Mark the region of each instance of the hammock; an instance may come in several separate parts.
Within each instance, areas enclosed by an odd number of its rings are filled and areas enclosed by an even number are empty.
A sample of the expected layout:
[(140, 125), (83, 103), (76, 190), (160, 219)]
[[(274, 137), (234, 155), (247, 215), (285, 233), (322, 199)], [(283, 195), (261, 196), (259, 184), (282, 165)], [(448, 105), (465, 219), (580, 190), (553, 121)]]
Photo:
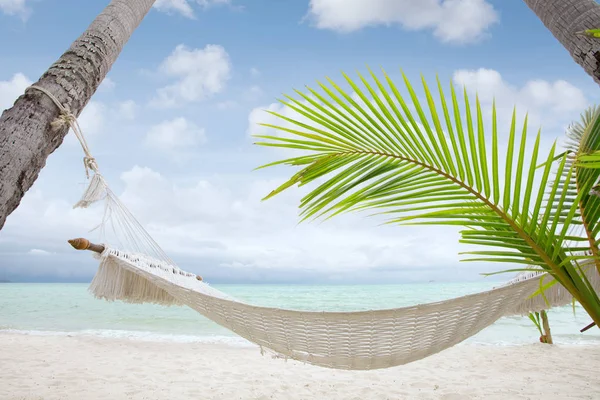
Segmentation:
[[(90, 286), (90, 290), (96, 297), (112, 301), (117, 300), (134, 303), (153, 303), (165, 305), (186, 305), (213, 321), (265, 349), (275, 352), (279, 356), (325, 367), (352, 370), (366, 370), (391, 367), (422, 359), (457, 344), (474, 335), (504, 316), (519, 315), (568, 304), (572, 301), (571, 295), (558, 283), (544, 290), (544, 295), (535, 294), (542, 286), (551, 282), (551, 276), (542, 272), (532, 272), (520, 275), (505, 285), (488, 291), (433, 303), (392, 309), (348, 312), (320, 312), (291, 310), (251, 305), (230, 296), (197, 279), (196, 275), (179, 269), (144, 229), (110, 189), (102, 176), (82, 134), (76, 119), (52, 94), (42, 88), (31, 86), (49, 95), (61, 112), (61, 119), (55, 122), (69, 124), (79, 140), (85, 153), (84, 162), (87, 172), (92, 171), (92, 178), (82, 198), (75, 206), (84, 208), (98, 201), (105, 201), (105, 213), (100, 229), (102, 233), (111, 227), (120, 248), (105, 246), (99, 257), (99, 268)], [(595, 268), (587, 268), (587, 276), (597, 291), (600, 287), (600, 277)]]
[[(520, 275), (507, 284), (492, 290), (439, 302), (392, 309), (350, 312), (320, 312), (291, 310), (251, 305), (230, 296), (199, 280), (196, 275), (179, 269), (163, 252), (109, 188), (101, 174), (95, 173), (86, 192), (76, 206), (85, 207), (101, 199), (106, 202), (106, 214), (102, 226), (112, 225), (114, 233), (121, 233), (121, 248), (131, 249), (126, 251), (106, 246), (99, 256), (100, 266), (89, 288), (97, 298), (135, 303), (154, 303), (164, 305), (186, 305), (213, 321), (265, 349), (271, 350), (279, 356), (330, 368), (356, 370), (385, 368), (408, 363), (439, 352), (467, 339), (504, 316), (525, 315), (530, 312), (568, 304), (572, 301), (571, 295), (558, 283), (545, 290), (543, 295), (533, 295), (544, 285), (552, 282), (551, 277), (544, 272), (531, 272)], [(596, 289), (600, 288), (600, 278), (595, 268), (588, 268), (587, 275)]]

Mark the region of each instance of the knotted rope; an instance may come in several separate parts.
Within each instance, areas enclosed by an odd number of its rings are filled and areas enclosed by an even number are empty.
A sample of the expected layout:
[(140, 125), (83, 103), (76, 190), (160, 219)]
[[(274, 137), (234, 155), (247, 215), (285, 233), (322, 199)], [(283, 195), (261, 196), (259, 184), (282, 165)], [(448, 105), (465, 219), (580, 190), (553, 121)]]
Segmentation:
[(104, 178), (99, 172), (98, 164), (92, 155), (88, 144), (75, 115), (66, 107), (49, 91), (41, 87), (32, 85), (26, 89), (26, 92), (33, 89), (42, 92), (52, 100), (61, 113), (51, 124), (55, 130), (67, 124), (72, 130), (79, 141), (85, 155), (83, 160), (87, 178), (90, 179), (90, 169), (94, 175), (80, 201), (75, 204), (74, 208), (85, 208), (99, 200), (106, 198), (105, 211), (102, 223), (98, 227), (103, 233), (105, 224), (113, 222), (113, 232), (119, 232), (116, 239), (127, 249), (139, 253), (147, 253), (174, 266), (175, 264), (153, 239), (133, 215), (121, 202), (108, 186)]
[(41, 87), (32, 85), (27, 88), (26, 91), (33, 89), (40, 91), (50, 98), (60, 111), (60, 115), (51, 123), (52, 129), (58, 129), (66, 125), (70, 127), (79, 141), (85, 155), (83, 159), (84, 166), (88, 180), (90, 176), (89, 172), (90, 170), (96, 174), (99, 174), (99, 170), (98, 165), (95, 159), (92, 155), (88, 144), (83, 133), (76, 116), (66, 107), (49, 91)]

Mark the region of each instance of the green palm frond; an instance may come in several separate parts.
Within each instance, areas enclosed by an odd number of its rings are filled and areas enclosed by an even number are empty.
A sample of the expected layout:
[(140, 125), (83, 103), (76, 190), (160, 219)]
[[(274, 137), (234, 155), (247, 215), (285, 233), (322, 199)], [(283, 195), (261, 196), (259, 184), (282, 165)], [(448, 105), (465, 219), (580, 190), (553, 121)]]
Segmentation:
[(577, 266), (595, 255), (576, 253), (570, 243), (586, 238), (577, 236), (569, 229), (578, 216), (582, 195), (571, 190), (580, 175), (566, 154), (559, 157), (555, 173), (561, 179), (549, 180), (556, 156), (556, 145), (546, 154), (540, 154), (540, 131), (534, 138), (531, 154), (527, 154), (527, 119), (518, 126), (514, 110), (508, 134), (506, 154), (501, 155), (495, 105), (492, 110), (490, 135), (485, 132), (484, 115), (479, 98), (470, 99), (465, 89), (461, 100), (451, 84), (448, 97), (437, 79), (438, 105), (426, 81), (422, 80), (425, 101), (421, 102), (410, 81), (403, 75), (405, 95), (384, 71), (382, 78), (370, 71), (371, 81), (359, 74), (360, 85), (344, 74), (350, 93), (330, 79), (319, 85), (319, 91), (308, 87), (306, 92), (295, 91), (298, 97), (287, 96), (280, 102), (297, 113), (293, 118), (274, 112), (280, 123), (262, 125), (279, 130), (279, 135), (256, 135), (261, 140), (256, 144), (303, 151), (301, 156), (271, 163), (267, 165), (287, 164), (300, 167), (300, 171), (266, 197), (271, 197), (295, 185), (316, 184), (300, 203), (302, 219), (329, 218), (345, 212), (368, 210), (388, 217), (388, 223), (410, 225), (445, 225), (462, 226), (461, 241), (484, 249), (465, 253), (467, 260), (505, 262), (537, 266), (549, 272), (575, 296), (591, 315), (595, 313), (600, 321), (600, 302)]
[(542, 325), (540, 316), (539, 312), (529, 313), (529, 318), (533, 323), (537, 329), (541, 337), (542, 335), (543, 337)]
[(600, 38), (600, 29), (586, 29), (588, 30), (579, 31), (575, 33), (576, 35), (580, 36), (584, 36), (592, 38)]
[[(572, 223), (574, 230), (580, 231), (573, 236), (581, 238), (579, 242), (575, 241), (569, 250), (573, 253), (589, 252), (594, 255), (597, 268), (600, 272), (600, 260), (598, 251), (600, 226), (600, 198), (594, 192), (600, 177), (600, 168), (582, 167), (578, 160), (600, 150), (600, 109), (596, 107), (589, 107), (581, 116), (581, 120), (568, 127), (567, 134), (568, 140), (566, 144), (569, 153), (567, 157), (567, 166), (575, 168), (574, 179), (570, 180), (568, 200), (572, 201), (578, 197), (577, 209)], [(565, 177), (564, 173), (559, 179), (565, 184)]]
[(578, 164), (579, 167), (586, 168), (600, 168), (600, 151), (580, 155), (577, 160)]
[[(578, 167), (577, 158), (587, 154), (588, 143), (593, 136), (589, 134), (591, 131), (598, 112), (594, 106), (586, 110), (581, 116), (581, 121), (574, 122), (567, 128), (565, 146), (566, 150), (559, 158), (566, 155), (566, 163), (561, 175), (557, 175), (555, 179), (559, 180), (559, 185), (564, 185), (568, 175), (573, 167)], [(569, 210), (582, 183), (580, 182), (581, 174), (576, 172), (575, 179), (570, 179), (568, 186), (569, 190), (562, 208), (562, 213), (568, 213)], [(581, 209), (578, 209), (571, 223), (577, 229), (576, 225), (583, 225), (581, 213)], [(556, 210), (554, 209), (551, 215), (554, 216)], [(555, 204), (549, 203), (555, 207)], [(562, 222), (563, 218), (558, 220)], [(566, 216), (564, 214), (560, 217)]]

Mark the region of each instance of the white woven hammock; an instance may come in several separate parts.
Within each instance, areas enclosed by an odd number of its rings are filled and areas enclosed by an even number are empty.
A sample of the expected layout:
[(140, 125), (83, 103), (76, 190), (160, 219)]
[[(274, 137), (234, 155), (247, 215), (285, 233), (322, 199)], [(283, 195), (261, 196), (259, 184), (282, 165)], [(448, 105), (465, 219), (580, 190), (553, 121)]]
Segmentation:
[[(106, 215), (103, 226), (111, 224), (115, 232), (123, 233), (121, 247), (130, 250), (125, 251), (107, 247), (100, 257), (100, 266), (90, 286), (91, 292), (98, 298), (136, 303), (146, 302), (167, 305), (186, 305), (215, 322), (263, 348), (269, 349), (281, 356), (329, 368), (363, 370), (391, 367), (421, 359), (450, 347), (474, 335), (503, 316), (524, 315), (530, 312), (568, 304), (573, 300), (570, 294), (558, 283), (545, 290), (544, 299), (541, 295), (531, 296), (544, 284), (551, 283), (551, 278), (545, 273), (522, 274), (508, 284), (492, 290), (439, 302), (392, 309), (351, 312), (325, 312), (301, 311), (255, 306), (235, 299), (197, 279), (195, 274), (182, 271), (162, 251), (108, 187), (101, 175), (95, 174), (87, 190), (77, 206), (84, 207), (101, 199), (106, 200)], [(600, 280), (595, 268), (589, 268), (588, 275), (595, 288), (600, 287)]]
[[(83, 147), (86, 171), (94, 174), (82, 198), (75, 206), (84, 208), (97, 201), (105, 200), (105, 216), (100, 226), (102, 231), (111, 226), (122, 251), (106, 246), (100, 257), (100, 266), (90, 286), (91, 292), (99, 298), (137, 303), (147, 302), (168, 305), (187, 305), (213, 321), (263, 348), (269, 349), (282, 356), (329, 368), (364, 370), (391, 367), (418, 360), (448, 348), (474, 335), (503, 316), (524, 315), (530, 312), (568, 304), (573, 300), (570, 294), (558, 283), (546, 289), (543, 296), (535, 294), (543, 284), (550, 283), (551, 279), (546, 273), (522, 274), (504, 286), (488, 291), (439, 302), (392, 309), (351, 312), (313, 312), (254, 306), (235, 299), (196, 279), (196, 275), (181, 271), (150, 236), (110, 189), (100, 173), (75, 117), (52, 94), (43, 88), (33, 86), (29, 88), (42, 91), (52, 99), (62, 113), (56, 124), (68, 123)], [(600, 289), (600, 277), (595, 268), (588, 268), (587, 275), (596, 290)]]

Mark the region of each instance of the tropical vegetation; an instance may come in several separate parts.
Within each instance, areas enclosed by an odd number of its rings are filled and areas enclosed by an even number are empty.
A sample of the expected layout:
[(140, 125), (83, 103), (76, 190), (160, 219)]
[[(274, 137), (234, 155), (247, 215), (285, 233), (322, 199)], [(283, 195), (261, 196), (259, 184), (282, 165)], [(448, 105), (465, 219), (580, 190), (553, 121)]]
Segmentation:
[(529, 314), (529, 318), (533, 323), (537, 329), (540, 334), (540, 343), (553, 344), (552, 337), (550, 331), (548, 319), (546, 311), (542, 310), (539, 312), (533, 312)]
[(378, 75), (370, 71), (368, 77), (359, 74), (357, 81), (344, 74), (346, 88), (330, 79), (280, 100), (295, 116), (271, 111), (278, 123), (264, 124), (265, 134), (257, 135), (259, 145), (300, 151), (297, 156), (273, 162), (263, 167), (287, 164), (299, 169), (292, 177), (269, 194), (268, 199), (294, 186), (310, 185), (310, 191), (302, 199), (300, 205), (302, 220), (333, 217), (346, 212), (365, 211), (386, 217), (387, 223), (403, 225), (447, 225), (460, 227), (460, 242), (477, 248), (462, 254), (466, 261), (502, 262), (518, 266), (505, 271), (545, 270), (554, 278), (547, 285), (559, 283), (569, 291), (596, 323), (600, 323), (600, 301), (586, 274), (588, 269), (600, 267), (598, 253), (600, 201), (594, 190), (600, 174), (600, 121), (596, 107), (586, 110), (580, 122), (570, 126), (566, 151), (558, 151), (556, 140), (547, 152), (540, 147), (541, 132), (530, 136), (526, 116), (522, 123), (517, 123), (516, 110), (512, 114), (506, 141), (500, 138), (497, 110), (494, 104), (486, 115), (477, 95), (473, 100), (464, 89), (461, 95), (451, 83), (446, 93), (438, 78), (434, 89), (422, 79), (423, 95), (421, 99), (408, 78), (402, 73), (403, 88), (396, 84), (385, 71)]

